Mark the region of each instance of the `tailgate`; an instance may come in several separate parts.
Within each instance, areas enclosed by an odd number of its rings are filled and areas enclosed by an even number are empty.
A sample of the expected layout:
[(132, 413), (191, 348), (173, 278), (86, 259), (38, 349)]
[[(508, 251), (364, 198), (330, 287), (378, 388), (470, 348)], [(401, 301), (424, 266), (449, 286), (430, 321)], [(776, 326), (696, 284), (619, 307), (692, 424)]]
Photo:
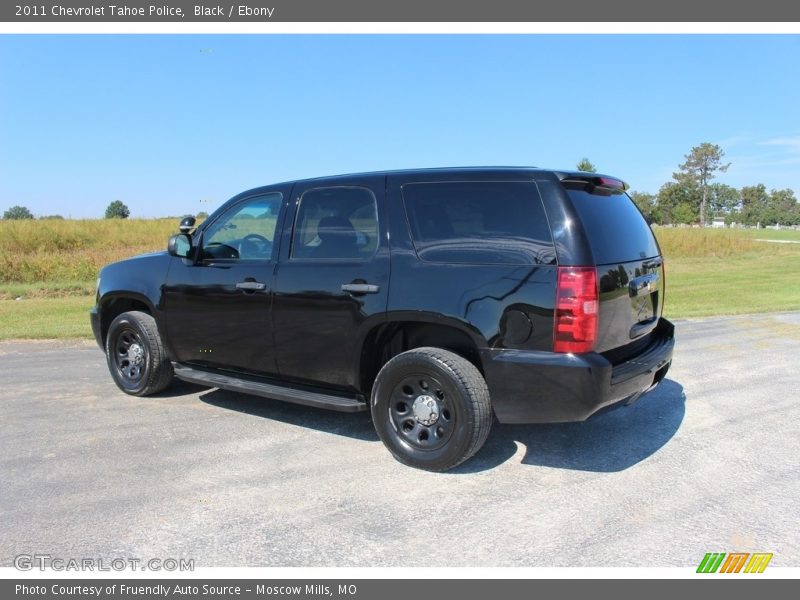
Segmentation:
[(647, 346), (648, 336), (655, 328), (662, 313), (664, 300), (664, 276), (662, 256), (654, 235), (641, 213), (624, 191), (624, 184), (613, 186), (616, 180), (602, 176), (588, 176), (580, 174), (571, 176), (562, 182), (580, 219), (597, 273), (600, 300), (597, 338), (594, 350), (622, 360)]
[(656, 326), (663, 310), (664, 288), (663, 263), (660, 257), (632, 261), (611, 265), (597, 265), (600, 299), (598, 337), (595, 351), (603, 352), (645, 340)]

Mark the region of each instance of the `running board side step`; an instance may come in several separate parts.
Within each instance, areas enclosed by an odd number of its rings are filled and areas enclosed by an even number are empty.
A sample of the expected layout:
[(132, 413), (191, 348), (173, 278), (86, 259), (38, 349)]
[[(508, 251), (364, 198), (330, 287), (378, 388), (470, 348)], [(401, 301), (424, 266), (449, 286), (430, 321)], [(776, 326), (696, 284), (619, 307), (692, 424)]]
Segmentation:
[(184, 381), (201, 385), (254, 395), (287, 402), (343, 412), (358, 412), (368, 410), (368, 405), (362, 396), (339, 396), (316, 391), (310, 391), (247, 378), (199, 369), (183, 364), (173, 363), (175, 376)]

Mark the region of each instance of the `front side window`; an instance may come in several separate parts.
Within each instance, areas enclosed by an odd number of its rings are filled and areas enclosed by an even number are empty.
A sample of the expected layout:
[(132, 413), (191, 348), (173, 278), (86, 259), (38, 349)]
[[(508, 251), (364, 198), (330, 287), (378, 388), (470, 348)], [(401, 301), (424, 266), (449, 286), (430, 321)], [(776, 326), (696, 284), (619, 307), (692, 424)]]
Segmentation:
[(282, 195), (278, 192), (252, 198), (234, 206), (225, 214), (206, 229), (203, 235), (202, 255), (204, 260), (252, 260), (267, 261), (272, 258), (273, 244)]
[(375, 253), (378, 245), (378, 227), (376, 198), (370, 190), (364, 187), (339, 187), (317, 188), (305, 192), (300, 199), (292, 242), (291, 257), (295, 259), (320, 259), (361, 260), (369, 258)]
[(537, 187), (531, 182), (471, 182), (410, 183), (401, 188), (415, 249), (421, 260), (432, 262), (486, 264), (555, 264), (554, 244)]

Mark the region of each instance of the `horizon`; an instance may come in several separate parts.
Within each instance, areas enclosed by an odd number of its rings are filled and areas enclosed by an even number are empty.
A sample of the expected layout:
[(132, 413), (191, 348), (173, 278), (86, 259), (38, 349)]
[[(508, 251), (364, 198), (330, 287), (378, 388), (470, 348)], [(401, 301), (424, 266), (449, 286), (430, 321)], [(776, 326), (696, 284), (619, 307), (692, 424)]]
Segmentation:
[(240, 191), (276, 182), (354, 172), (469, 165), (535, 165), (569, 170), (585, 156), (603, 173), (623, 178), (636, 191), (656, 194), (693, 147), (705, 141), (720, 145), (732, 167), (713, 181), (739, 188), (762, 183), (769, 189), (793, 189), (799, 197), (800, 129), (796, 106), (800, 82), (788, 77), (800, 52), (800, 35), (538, 35), (357, 34), (173, 35), (3, 35), (0, 43), (0, 213), (15, 205), (25, 206), (36, 216), (59, 214), (67, 218), (102, 218), (108, 204), (119, 199), (130, 208), (132, 218), (167, 218), (171, 215), (209, 213)]

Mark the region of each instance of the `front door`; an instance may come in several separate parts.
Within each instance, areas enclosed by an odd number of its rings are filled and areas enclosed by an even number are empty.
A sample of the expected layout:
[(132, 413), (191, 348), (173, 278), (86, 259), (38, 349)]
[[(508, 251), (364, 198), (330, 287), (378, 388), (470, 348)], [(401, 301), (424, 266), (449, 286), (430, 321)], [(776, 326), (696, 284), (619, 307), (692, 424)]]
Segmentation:
[(356, 373), (363, 339), (373, 326), (385, 320), (389, 279), (389, 251), (384, 202), (385, 178), (377, 176), (338, 178), (335, 183), (301, 182), (293, 188), (291, 208), (277, 271), (273, 313), (277, 364), (282, 377), (302, 382), (357, 389)]
[(202, 229), (198, 241), (200, 254), (195, 261), (175, 257), (169, 271), (164, 292), (164, 315), (170, 346), (176, 361), (261, 374), (276, 374), (276, 369), (272, 332), (271, 310), (273, 287), (273, 274), (278, 244), (276, 239), (284, 194), (278, 190), (245, 198), (237, 202)]

